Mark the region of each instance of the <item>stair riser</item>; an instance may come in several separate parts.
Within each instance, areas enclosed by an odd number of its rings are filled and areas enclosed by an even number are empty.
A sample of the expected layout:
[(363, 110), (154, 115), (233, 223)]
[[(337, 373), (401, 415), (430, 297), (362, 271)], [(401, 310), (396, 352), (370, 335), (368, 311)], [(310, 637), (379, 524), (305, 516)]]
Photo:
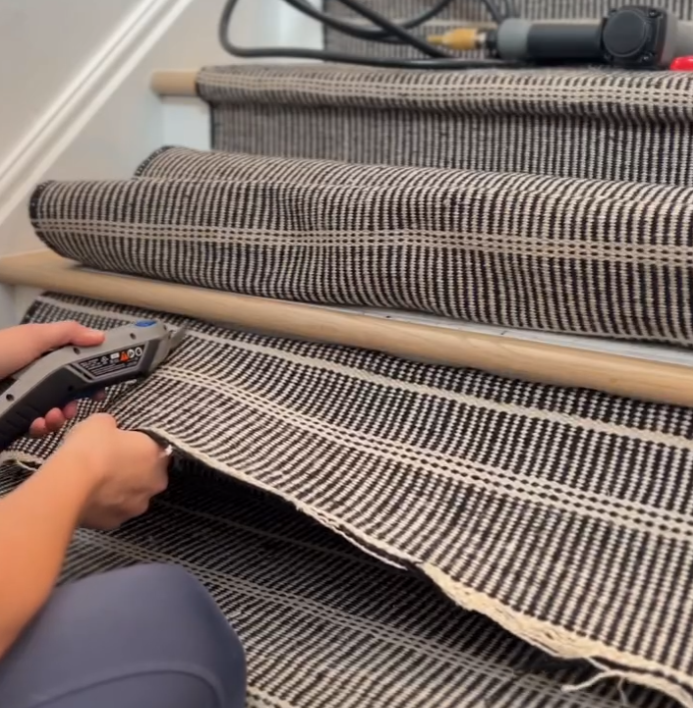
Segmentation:
[(200, 95), (213, 105), (213, 146), (223, 151), (376, 164), (427, 166), (505, 172), (526, 172), (556, 176), (693, 186), (693, 76), (687, 72), (623, 72), (588, 70), (547, 70), (444, 72), (354, 70), (314, 67), (233, 67), (204, 69), (199, 76)]
[(693, 186), (693, 124), (658, 125), (605, 122), (566, 115), (553, 117), (520, 115), (454, 116), (431, 112), (412, 113), (400, 110), (331, 108), (312, 109), (288, 105), (269, 106), (265, 105), (246, 106), (226, 105), (214, 111), (214, 147), (220, 150), (253, 154), (390, 165), (438, 167), (499, 172), (524, 172), (554, 176)]

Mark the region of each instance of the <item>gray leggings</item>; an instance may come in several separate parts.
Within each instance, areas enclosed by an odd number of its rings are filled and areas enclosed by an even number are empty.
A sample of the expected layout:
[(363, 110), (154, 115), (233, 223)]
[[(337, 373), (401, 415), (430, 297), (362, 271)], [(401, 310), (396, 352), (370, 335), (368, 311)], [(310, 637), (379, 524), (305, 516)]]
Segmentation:
[(0, 663), (0, 705), (4, 708), (200, 708), (242, 708), (245, 704), (245, 663), (241, 644), (210, 596), (195, 578), (175, 566), (145, 564), (94, 576), (57, 589), (44, 609)]

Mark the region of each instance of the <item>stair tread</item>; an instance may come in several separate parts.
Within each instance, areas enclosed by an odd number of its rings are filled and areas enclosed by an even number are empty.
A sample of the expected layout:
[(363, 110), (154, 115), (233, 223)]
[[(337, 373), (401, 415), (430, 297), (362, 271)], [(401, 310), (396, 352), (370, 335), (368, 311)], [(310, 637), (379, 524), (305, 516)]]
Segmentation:
[(567, 113), (574, 116), (610, 117), (622, 120), (630, 116), (658, 121), (693, 119), (693, 72), (638, 72), (599, 68), (506, 69), (497, 67), (459, 71), (396, 70), (311, 63), (306, 64), (261, 65), (253, 64), (203, 67), (197, 75), (198, 92), (202, 98), (213, 103), (274, 105), (295, 103), (306, 107), (325, 105), (340, 107), (396, 108), (420, 111), (433, 110), (455, 114), (498, 112), (531, 115)]

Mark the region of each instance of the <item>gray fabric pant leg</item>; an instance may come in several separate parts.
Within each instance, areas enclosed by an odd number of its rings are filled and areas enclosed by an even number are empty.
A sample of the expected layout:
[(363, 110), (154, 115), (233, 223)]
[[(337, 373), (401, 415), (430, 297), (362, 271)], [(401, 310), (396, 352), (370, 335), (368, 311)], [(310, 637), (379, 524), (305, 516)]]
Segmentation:
[(195, 578), (176, 566), (142, 565), (94, 576), (57, 589), (45, 608), (0, 663), (0, 707), (11, 708), (241, 708), (245, 705), (245, 660), (240, 642), (211, 597)]

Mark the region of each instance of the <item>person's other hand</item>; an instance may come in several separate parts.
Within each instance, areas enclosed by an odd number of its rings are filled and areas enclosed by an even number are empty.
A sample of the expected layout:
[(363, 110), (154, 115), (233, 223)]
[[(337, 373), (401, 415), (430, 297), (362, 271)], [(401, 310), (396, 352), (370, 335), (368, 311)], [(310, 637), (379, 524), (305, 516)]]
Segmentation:
[(152, 498), (166, 489), (168, 481), (168, 466), (169, 458), (159, 445), (146, 434), (121, 430), (112, 416), (102, 413), (93, 415), (78, 423), (68, 434), (63, 443), (43, 467), (44, 473), (65, 474), (65, 484), (87, 484), (86, 500), (81, 515), (81, 525), (90, 528), (105, 530), (116, 528), (128, 520), (146, 512)]
[[(97, 346), (104, 341), (104, 333), (87, 328), (74, 321), (63, 321), (47, 324), (27, 324), (0, 330), (0, 381), (27, 366), (44, 354), (54, 349), (68, 345), (83, 347)], [(30, 434), (34, 436), (42, 436), (58, 430), (77, 413), (77, 402), (71, 402), (62, 410), (56, 408), (46, 412), (45, 417), (35, 420), (30, 429)]]

